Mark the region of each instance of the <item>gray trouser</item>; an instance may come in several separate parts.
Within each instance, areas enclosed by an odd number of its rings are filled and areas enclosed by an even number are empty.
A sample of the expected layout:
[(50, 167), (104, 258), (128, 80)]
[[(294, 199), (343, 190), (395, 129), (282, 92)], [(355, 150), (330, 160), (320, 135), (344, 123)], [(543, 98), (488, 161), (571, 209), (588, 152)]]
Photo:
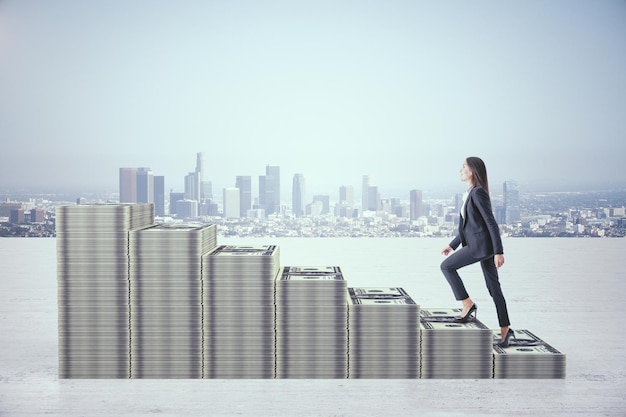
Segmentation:
[(451, 287), (456, 299), (461, 300), (468, 298), (469, 296), (461, 279), (457, 271), (458, 269), (475, 263), (480, 261), (487, 288), (495, 304), (500, 327), (509, 326), (510, 323), (505, 299), (502, 292), (498, 276), (498, 270), (494, 262), (493, 256), (481, 260), (477, 259), (472, 256), (468, 247), (462, 247), (451, 254), (442, 262), (441, 269), (444, 275)]

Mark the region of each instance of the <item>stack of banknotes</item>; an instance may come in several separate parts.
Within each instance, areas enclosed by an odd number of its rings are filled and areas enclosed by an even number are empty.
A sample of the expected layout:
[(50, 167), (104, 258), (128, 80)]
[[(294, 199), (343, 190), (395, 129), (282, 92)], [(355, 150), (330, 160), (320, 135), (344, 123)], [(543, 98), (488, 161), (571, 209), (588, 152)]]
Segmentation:
[(461, 309), (425, 308), (420, 313), (421, 351), (421, 378), (426, 379), (467, 378), (472, 379), (493, 378), (493, 356), (492, 351), (493, 335), (491, 330), (477, 319), (472, 319), (465, 323), (456, 323), (454, 318), (461, 313)]
[(203, 378), (275, 378), (275, 332), (274, 281), (280, 269), (279, 259), (280, 251), (278, 246), (270, 245), (258, 246), (220, 246), (202, 257), (202, 282), (203, 326), (203, 351), (204, 355)]
[(347, 378), (347, 307), (345, 300), (347, 285), (340, 268), (336, 266), (286, 266), (276, 281), (276, 378)]
[(154, 221), (154, 206), (150, 204), (96, 204), (91, 205), (59, 206), (56, 211), (59, 356), (59, 378), (128, 378), (130, 374), (130, 306), (129, 261), (128, 247), (130, 230), (151, 226)]
[(130, 309), (131, 378), (202, 378), (202, 310), (201, 257), (217, 246), (216, 225), (173, 224), (155, 225), (147, 228), (131, 231), (129, 235), (130, 269)]
[[(494, 361), (494, 378), (513, 379), (564, 379), (566, 372), (566, 356), (562, 353), (535, 335), (527, 330), (514, 330), (515, 338), (510, 339), (510, 346), (503, 348), (495, 344), (493, 349)], [(501, 340), (500, 332), (494, 332), (494, 343)]]
[(349, 310), (349, 378), (419, 378), (419, 367), (420, 348), (419, 339), (419, 307), (409, 295), (401, 288), (349, 288), (347, 295)]

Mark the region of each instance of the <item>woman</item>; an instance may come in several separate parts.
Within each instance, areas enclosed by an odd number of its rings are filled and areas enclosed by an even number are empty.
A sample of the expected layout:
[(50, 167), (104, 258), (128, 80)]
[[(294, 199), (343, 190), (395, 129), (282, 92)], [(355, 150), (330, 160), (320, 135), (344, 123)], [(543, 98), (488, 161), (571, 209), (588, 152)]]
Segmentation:
[[(458, 234), (441, 253), (446, 256), (455, 251), (441, 263), (441, 269), (452, 289), (456, 299), (462, 301), (463, 308), (460, 316), (456, 318), (456, 322), (467, 322), (471, 317), (476, 315), (477, 305), (471, 300), (457, 271), (464, 266), (480, 262), (488, 290), (494, 301), (498, 317), (502, 338), (498, 345), (504, 347), (508, 346), (514, 331), (509, 328), (510, 324), (506, 304), (498, 278), (498, 270), (504, 263), (503, 248), (497, 223), (492, 212), (486, 168), (484, 163), (479, 157), (467, 157), (460, 171), (461, 181), (466, 182), (469, 187), (465, 193), (460, 215)], [(454, 251), (461, 244), (461, 249)]]

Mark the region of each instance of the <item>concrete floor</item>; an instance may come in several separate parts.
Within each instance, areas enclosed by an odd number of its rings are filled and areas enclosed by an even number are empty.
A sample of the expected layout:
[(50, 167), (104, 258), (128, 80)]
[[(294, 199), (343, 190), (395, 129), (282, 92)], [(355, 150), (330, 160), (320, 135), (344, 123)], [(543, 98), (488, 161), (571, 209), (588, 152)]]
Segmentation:
[[(537, 240), (533, 255), (537, 262), (546, 261), (541, 276), (514, 255), (508, 256), (506, 289), (512, 316), (516, 317), (519, 328), (531, 330), (567, 355), (567, 377), (563, 380), (57, 380), (56, 274), (55, 269), (54, 239), (0, 239), (0, 416), (279, 416), (375, 416), (404, 414), (426, 416), (545, 416), (626, 416), (626, 336), (618, 319), (624, 316), (622, 299), (626, 285), (623, 269), (624, 239), (592, 241), (594, 258), (589, 260), (590, 247), (581, 240), (575, 243), (544, 239)], [(426, 307), (455, 306), (445, 286), (440, 295), (436, 290), (428, 296)], [(481, 319), (496, 317), (483, 287), (475, 298), (481, 307)], [(506, 240), (507, 247), (513, 253), (529, 240)], [(32, 262), (23, 263), (14, 254), (29, 252)], [(440, 246), (441, 241), (409, 244)], [(468, 280), (480, 272), (468, 270)], [(314, 258), (309, 264), (319, 264)]]

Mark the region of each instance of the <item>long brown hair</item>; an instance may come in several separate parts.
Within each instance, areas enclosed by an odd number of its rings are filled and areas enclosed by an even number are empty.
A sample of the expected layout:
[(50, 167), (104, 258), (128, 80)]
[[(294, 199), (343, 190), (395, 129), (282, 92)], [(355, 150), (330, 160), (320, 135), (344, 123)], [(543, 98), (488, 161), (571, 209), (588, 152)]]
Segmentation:
[(489, 193), (488, 179), (486, 167), (482, 159), (478, 157), (466, 157), (466, 163), (472, 173), (473, 183), (474, 186), (481, 186)]

